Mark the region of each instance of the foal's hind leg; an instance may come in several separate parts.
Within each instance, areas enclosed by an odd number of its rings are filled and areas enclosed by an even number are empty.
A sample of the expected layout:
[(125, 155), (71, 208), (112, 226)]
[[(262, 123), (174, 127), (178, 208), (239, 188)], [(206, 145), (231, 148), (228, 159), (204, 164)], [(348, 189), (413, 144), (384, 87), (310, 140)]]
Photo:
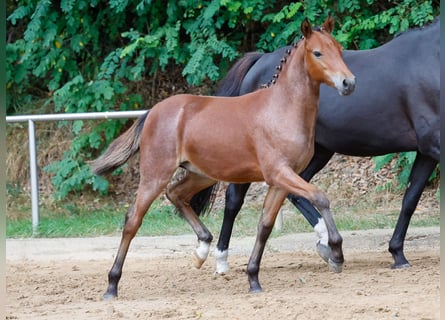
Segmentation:
[(199, 191), (204, 189), (216, 183), (216, 181), (204, 176), (199, 175), (193, 172), (187, 171), (187, 175), (183, 179), (178, 181), (168, 188), (167, 192), (167, 196), (171, 202), (175, 205), (187, 221), (191, 226), (198, 238), (199, 244), (198, 248), (195, 251), (193, 257), (193, 261), (196, 268), (200, 268), (207, 258), (209, 252), (210, 244), (213, 238), (212, 234), (200, 220), (198, 216), (191, 206), (190, 203), (191, 198)]
[[(118, 297), (118, 283), (121, 277), (123, 265), (131, 242), (142, 223), (143, 218), (154, 200), (161, 192), (165, 186), (151, 187), (158, 184), (151, 184), (150, 186), (140, 183), (136, 199), (134, 205), (130, 207), (126, 214), (124, 229), (123, 229), (121, 241), (114, 263), (108, 275), (108, 287), (103, 298), (107, 300)], [(164, 183), (167, 185), (168, 181)]]

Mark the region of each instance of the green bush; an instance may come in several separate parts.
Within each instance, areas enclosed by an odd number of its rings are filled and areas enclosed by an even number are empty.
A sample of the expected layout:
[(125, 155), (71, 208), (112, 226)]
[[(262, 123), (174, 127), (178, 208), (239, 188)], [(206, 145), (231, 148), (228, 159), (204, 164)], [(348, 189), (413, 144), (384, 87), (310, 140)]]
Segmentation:
[[(329, 12), (336, 18), (335, 36), (346, 48), (365, 49), (377, 46), (391, 38), (395, 33), (430, 22), (439, 12), (439, 1), (402, 0), (398, 2), (362, 1), (357, 0), (292, 2), (275, 0), (218, 0), (206, 1), (184, 0), (59, 0), (18, 0), (7, 2), (7, 107), (7, 113), (32, 113), (35, 100), (42, 100), (56, 112), (84, 112), (137, 109), (143, 107), (143, 97), (136, 84), (163, 72), (170, 66), (178, 66), (189, 85), (199, 85), (206, 79), (213, 81), (220, 79), (229, 66), (242, 52), (254, 50), (270, 51), (292, 42), (299, 34), (300, 23), (307, 16), (313, 23), (321, 23)], [(112, 121), (100, 124), (78, 121), (72, 127), (77, 136), (62, 160), (55, 161), (44, 169), (54, 174), (53, 183), (58, 197), (63, 197), (69, 193), (83, 190), (88, 185), (101, 192), (106, 192), (108, 186), (102, 179), (92, 176), (86, 162), (97, 155), (122, 129), (124, 121)]]
[[(393, 172), (397, 172), (397, 182), (396, 189), (403, 189), (407, 187), (409, 183), (409, 179), (412, 167), (416, 158), (416, 152), (402, 152), (395, 154), (393, 153), (380, 156), (372, 157), (375, 164), (375, 171), (379, 170), (384, 166), (394, 161), (392, 168)], [(439, 173), (439, 169), (438, 165), (429, 178), (430, 182), (438, 178)], [(439, 198), (440, 194), (438, 189), (437, 195)]]

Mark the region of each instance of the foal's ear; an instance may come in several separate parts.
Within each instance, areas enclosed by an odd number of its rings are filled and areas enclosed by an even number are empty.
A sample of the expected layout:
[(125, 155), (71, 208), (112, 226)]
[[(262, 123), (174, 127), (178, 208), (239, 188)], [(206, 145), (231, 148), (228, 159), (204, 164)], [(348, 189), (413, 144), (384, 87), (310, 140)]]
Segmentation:
[(332, 32), (334, 29), (334, 21), (333, 17), (329, 15), (325, 21), (322, 26), (322, 29), (328, 32), (328, 33), (332, 33)]
[(312, 28), (307, 18), (305, 18), (302, 23), (301, 26), (301, 31), (303, 35), (305, 38), (309, 38), (311, 36), (312, 32)]

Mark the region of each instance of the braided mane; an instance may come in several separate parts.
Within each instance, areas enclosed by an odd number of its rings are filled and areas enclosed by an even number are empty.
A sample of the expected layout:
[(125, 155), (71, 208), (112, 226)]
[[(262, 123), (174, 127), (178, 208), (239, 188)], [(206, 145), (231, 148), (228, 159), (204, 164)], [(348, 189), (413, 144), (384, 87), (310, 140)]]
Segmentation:
[[(270, 81), (266, 83), (261, 85), (260, 88), (267, 88), (275, 84), (278, 77), (283, 68), (283, 67), (287, 60), (287, 57), (291, 54), (292, 50), (293, 49), (288, 49), (280, 60), (280, 64), (276, 67), (277, 72), (273, 75), (271, 80)], [(304, 37), (302, 36), (301, 35), (299, 41), (293, 43), (291, 47), (296, 48), (300, 42)], [(317, 26), (313, 28), (313, 31), (317, 31), (319, 32), (323, 31), (323, 27)]]

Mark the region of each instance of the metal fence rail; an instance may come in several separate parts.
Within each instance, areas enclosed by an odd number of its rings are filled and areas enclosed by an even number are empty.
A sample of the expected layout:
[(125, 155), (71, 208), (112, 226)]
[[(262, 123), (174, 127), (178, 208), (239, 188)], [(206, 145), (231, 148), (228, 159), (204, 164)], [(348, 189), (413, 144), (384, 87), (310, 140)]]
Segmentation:
[(38, 178), (37, 155), (35, 132), (35, 122), (42, 121), (87, 120), (121, 119), (124, 118), (136, 118), (148, 111), (144, 110), (145, 111), (124, 111), (106, 112), (59, 114), (35, 115), (6, 116), (6, 123), (24, 122), (28, 122), (29, 149), (30, 163), (31, 200), (32, 208), (32, 219), (33, 233), (36, 234), (38, 227), (40, 218), (39, 209), (39, 193)]

